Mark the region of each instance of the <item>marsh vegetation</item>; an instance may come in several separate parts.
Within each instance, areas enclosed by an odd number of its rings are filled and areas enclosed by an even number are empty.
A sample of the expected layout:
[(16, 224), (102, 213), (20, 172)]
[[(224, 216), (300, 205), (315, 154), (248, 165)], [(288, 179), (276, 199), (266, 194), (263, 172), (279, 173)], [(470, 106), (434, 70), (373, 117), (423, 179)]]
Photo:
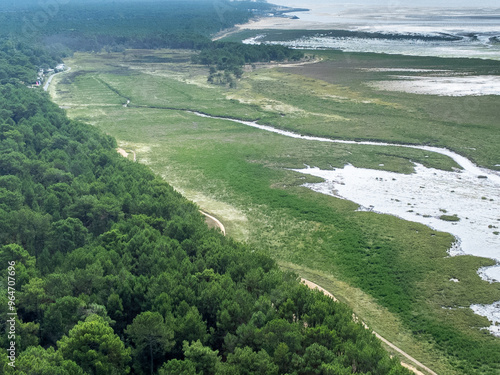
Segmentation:
[[(360, 70), (367, 67), (460, 68), (460, 61), (326, 52), (320, 54), (324, 62), (308, 66), (258, 69), (245, 73), (234, 89), (207, 84), (207, 67), (198, 65), (171, 63), (167, 60), (191, 56), (189, 51), (130, 50), (123, 53), (77, 54), (66, 63), (76, 68), (53, 87), (51, 94), (55, 102), (66, 107), (69, 116), (97, 126), (137, 153), (137, 161), (146, 164), (189, 198), (208, 208), (224, 222), (229, 235), (246, 242), (251, 248), (264, 250), (282, 265), (293, 269), (313, 280), (326, 282), (343, 301), (354, 302), (344, 284), (356, 289), (368, 302), (352, 305), (356, 312), (377, 331), (403, 348), (410, 348), (416, 357), (441, 374), (474, 373), (494, 373), (498, 367), (496, 355), (500, 349), (498, 340), (479, 329), (489, 325), (487, 319), (473, 314), (468, 307), (473, 303), (489, 304), (500, 299), (500, 287), (480, 279), (476, 272), (481, 267), (494, 265), (493, 260), (468, 256), (449, 258), (447, 252), (454, 240), (453, 236), (390, 216), (357, 211), (357, 204), (312, 192), (301, 186), (307, 182), (320, 182), (316, 177), (301, 175), (289, 170), (309, 165), (325, 168), (342, 167), (347, 163), (362, 167), (411, 174), (415, 162), (438, 169), (449, 170), (458, 167), (450, 158), (421, 150), (342, 144), (324, 144), (267, 133), (229, 121), (201, 117), (187, 111), (197, 111), (215, 116), (252, 120), (304, 134), (356, 140), (372, 140), (448, 147), (492, 169), (498, 162), (498, 126), (494, 120), (496, 97), (468, 98), (431, 97), (378, 91), (363, 83), (370, 80), (390, 79), (387, 72)], [(462, 111), (446, 117), (442, 109), (450, 107)], [(449, 282), (457, 275), (461, 275), (460, 283)], [(126, 108), (122, 105), (125, 98), (130, 101)]]

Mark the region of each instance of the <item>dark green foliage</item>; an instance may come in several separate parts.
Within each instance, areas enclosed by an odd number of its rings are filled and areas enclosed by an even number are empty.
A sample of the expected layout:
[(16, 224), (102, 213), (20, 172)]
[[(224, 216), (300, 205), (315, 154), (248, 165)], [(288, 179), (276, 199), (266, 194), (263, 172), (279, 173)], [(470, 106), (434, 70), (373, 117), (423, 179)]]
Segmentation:
[[(27, 84), (34, 83), (37, 77), (37, 68), (42, 68), (47, 69), (56, 65), (60, 60), (63, 55), (56, 53), (50, 53), (45, 49), (24, 43), (9, 40), (5, 41), (0, 41), (0, 84), (13, 83), (21, 81)], [(29, 108), (18, 107), (19, 110), (24, 111)]]
[[(209, 75), (209, 82), (235, 87), (235, 79), (240, 78), (243, 73), (241, 66), (247, 63), (290, 60), (297, 60), (303, 57), (303, 53), (283, 46), (260, 45), (244, 45), (240, 43), (212, 42), (211, 35), (234, 25), (248, 22), (255, 12), (260, 13), (272, 8), (271, 4), (241, 1), (231, 2), (225, 0), (209, 1), (193, 0), (187, 1), (173, 1), (144, 3), (131, 1), (124, 4), (91, 4), (73, 1), (63, 6), (57, 6), (50, 12), (44, 9), (28, 8), (24, 11), (13, 11), (11, 17), (13, 21), (0, 26), (0, 34), (9, 34), (16, 28), (25, 39), (48, 45), (46, 49), (26, 44), (10, 42), (4, 46), (5, 53), (0, 52), (0, 83), (10, 82), (15, 78), (27, 83), (34, 83), (36, 79), (36, 69), (25, 71), (23, 67), (30, 65), (45, 69), (56, 66), (60, 59), (70, 51), (115, 52), (122, 52), (126, 49), (151, 49), (166, 48), (199, 50), (201, 54), (194, 59), (197, 63), (215, 66), (224, 73)], [(36, 20), (42, 14), (51, 21), (40, 27)]]
[[(271, 259), (207, 228), (195, 205), (187, 201), (145, 167), (122, 158), (114, 151), (115, 141), (87, 125), (70, 120), (41, 93), (22, 86), (7, 84), (0, 87), (0, 125), (2, 129), (0, 144), (0, 244), (2, 313), (6, 313), (5, 284), (7, 261), (16, 261), (18, 365), (25, 373), (92, 374), (158, 373), (179, 374), (298, 374), (346, 372), (356, 369), (381, 374), (400, 368), (364, 328), (352, 320), (352, 312), (344, 306), (297, 283), (295, 275), (281, 272)], [(2, 347), (8, 347), (3, 324), (0, 334)], [(3, 354), (2, 370), (10, 371)]]
[[(7, 41), (0, 46), (0, 310), (3, 318), (7, 312), (7, 262), (16, 261), (16, 314), (17, 374), (142, 374), (156, 371), (160, 374), (272, 374), (349, 373), (355, 370), (380, 374), (403, 370), (396, 361), (392, 361), (370, 333), (352, 319), (352, 311), (321, 294), (312, 292), (298, 283), (294, 274), (282, 272), (269, 257), (208, 229), (196, 206), (186, 200), (144, 166), (128, 161), (117, 154), (115, 141), (92, 127), (69, 119), (41, 92), (27, 88), (20, 82), (31, 78), (37, 67), (54, 64), (58, 59)], [(216, 21), (206, 19), (200, 24), (214, 30), (245, 19), (249, 13), (238, 9), (244, 4), (232, 4), (236, 11)], [(87, 33), (93, 32), (98, 13), (115, 8), (109, 3), (101, 8), (89, 6), (75, 22), (89, 19)], [(7, 325), (0, 325), (0, 346), (7, 349)], [(1, 373), (12, 373), (4, 351), (0, 358)], [(238, 46), (221, 44), (224, 55)], [(142, 13), (135, 19), (145, 24), (151, 21)], [(136, 36), (124, 38), (127, 43), (138, 42)], [(107, 32), (122, 21), (108, 24)], [(55, 20), (52, 28), (60, 27), (60, 21)], [(236, 76), (233, 63), (221, 68), (231, 68)], [(196, 32), (188, 27), (184, 35)]]
[(304, 53), (300, 51), (295, 50), (279, 45), (246, 45), (241, 43), (227, 42), (215, 42), (203, 48), (199, 54), (193, 57), (193, 62), (196, 63), (210, 66), (210, 74), (208, 78), (208, 82), (216, 84), (228, 85), (234, 88), (235, 79), (240, 79), (243, 73), (242, 65), (257, 62), (265, 62), (291, 60), (297, 61), (304, 57)]

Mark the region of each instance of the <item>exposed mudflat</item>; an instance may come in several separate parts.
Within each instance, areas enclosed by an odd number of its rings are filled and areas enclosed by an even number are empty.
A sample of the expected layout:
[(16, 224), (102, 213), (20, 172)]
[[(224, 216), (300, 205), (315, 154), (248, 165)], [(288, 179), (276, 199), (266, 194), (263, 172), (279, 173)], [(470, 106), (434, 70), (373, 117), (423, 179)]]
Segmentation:
[(500, 76), (479, 75), (479, 76), (400, 76), (394, 76), (395, 80), (389, 80), (370, 82), (369, 86), (382, 90), (395, 91), (417, 94), (425, 94), (445, 96), (470, 96), (493, 95), (500, 95)]
[[(498, 172), (478, 167), (468, 159), (447, 149), (427, 146), (405, 145), (371, 142), (356, 142), (301, 135), (252, 122), (211, 116), (197, 112), (190, 112), (199, 116), (231, 121), (293, 138), (323, 142), (416, 148), (449, 156), (459, 164), (462, 169), (451, 172), (425, 167), (419, 164), (415, 164), (415, 173), (408, 175), (385, 171), (357, 168), (348, 164), (342, 169), (326, 170), (315, 168), (295, 169), (296, 172), (312, 175), (323, 178), (324, 182), (305, 185), (310, 188), (321, 193), (348, 199), (359, 204), (360, 209), (395, 215), (404, 219), (425, 224), (437, 230), (452, 233), (458, 240), (449, 252), (451, 256), (467, 254), (497, 260), (497, 266), (483, 268), (478, 273), (482, 278), (491, 282), (500, 282), (500, 176)], [(493, 315), (489, 313), (488, 317), (494, 326), (497, 322), (492, 320)], [(495, 306), (491, 309), (495, 314), (500, 313)], [(477, 311), (485, 312), (486, 307)]]
[[(406, 175), (389, 172), (358, 168), (348, 165), (342, 169), (328, 170), (313, 168), (300, 169), (295, 171), (324, 178), (325, 182), (305, 185), (315, 191), (347, 199), (360, 204), (360, 209), (389, 214), (427, 225), (437, 230), (451, 233), (457, 238), (457, 242), (450, 250), (450, 256), (466, 254), (491, 258), (500, 263), (500, 186), (497, 182), (480, 177), (468, 171), (447, 172), (416, 165), (414, 174)], [(495, 335), (500, 337), (500, 301), (490, 305), (472, 305), (471, 309), (477, 314), (487, 317), (492, 323), (488, 330)], [(482, 268), (478, 273), (482, 278), (491, 282), (500, 282), (500, 264), (495, 266)], [(454, 283), (460, 280), (449, 280)]]
[[(500, 262), (500, 228), (500, 203), (499, 184), (487, 178), (481, 178), (467, 170), (450, 172), (429, 168), (416, 164), (414, 174), (406, 175), (391, 172), (359, 168), (349, 165), (341, 169), (329, 170), (322, 170), (318, 168), (308, 168), (295, 171), (323, 178), (324, 182), (305, 185), (316, 191), (350, 200), (360, 204), (360, 209), (394, 215), (405, 219), (427, 225), (437, 230), (450, 233), (457, 237), (459, 248), (453, 251), (453, 255), (464, 254), (491, 258)], [(500, 282), (500, 266), (483, 270), (483, 275)]]

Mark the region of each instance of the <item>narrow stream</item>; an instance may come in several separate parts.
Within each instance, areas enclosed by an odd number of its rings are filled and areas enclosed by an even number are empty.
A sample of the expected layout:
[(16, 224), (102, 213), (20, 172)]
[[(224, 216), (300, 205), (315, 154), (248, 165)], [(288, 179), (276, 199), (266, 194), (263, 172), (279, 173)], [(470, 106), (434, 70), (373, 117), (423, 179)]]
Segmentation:
[[(415, 172), (409, 175), (377, 170), (359, 168), (349, 165), (333, 170), (324, 170), (308, 167), (294, 171), (323, 178), (324, 182), (304, 185), (315, 191), (349, 200), (359, 204), (361, 210), (394, 215), (410, 221), (419, 222), (437, 230), (450, 233), (455, 236), (456, 242), (449, 251), (451, 256), (470, 254), (475, 256), (491, 258), (497, 262), (496, 266), (482, 268), (478, 272), (481, 278), (490, 282), (500, 282), (500, 172), (480, 167), (461, 155), (444, 148), (376, 142), (361, 142), (329, 139), (321, 137), (306, 136), (249, 121), (210, 116), (202, 113), (188, 111), (200, 117), (231, 121), (289, 137), (311, 141), (347, 144), (400, 147), (419, 149), (448, 156), (461, 166), (462, 170), (450, 172), (426, 167), (420, 164), (415, 164)], [(492, 323), (489, 332), (500, 337), (500, 313), (500, 301), (490, 305), (472, 305), (471, 309), (476, 313), (487, 317)], [(451, 279), (450, 282), (461, 282), (458, 274), (456, 279)]]
[[(259, 124), (255, 122), (207, 115), (200, 112), (184, 110), (200, 117), (230, 121), (292, 138), (331, 143), (412, 148), (445, 155), (453, 159), (464, 170), (451, 172), (429, 168), (416, 164), (415, 173), (408, 175), (376, 170), (357, 168), (350, 165), (334, 170), (323, 170), (308, 167), (294, 171), (321, 177), (326, 181), (320, 183), (307, 185), (310, 189), (326, 194), (350, 200), (360, 205), (360, 210), (365, 210), (394, 215), (410, 221), (420, 222), (432, 228), (453, 234), (457, 240), (455, 244), (449, 251), (451, 256), (467, 254), (494, 259), (498, 265), (481, 269), (477, 272), (485, 280), (492, 282), (500, 282), (500, 208), (500, 172), (479, 167), (466, 158), (445, 148), (377, 142), (359, 142), (308, 136)], [(500, 301), (489, 305), (472, 305), (471, 309), (476, 313), (488, 317), (493, 325), (488, 329), (495, 335), (500, 336)], [(457, 215), (458, 221), (446, 221), (439, 218), (445, 214), (449, 216)], [(49, 79), (44, 90), (49, 86), (54, 74)], [(129, 106), (131, 100), (126, 97), (127, 101), (124, 107)], [(449, 281), (460, 282), (458, 278)]]
[(363, 145), (384, 146), (411, 148), (418, 149), (441, 154), (450, 157), (466, 171), (468, 171), (479, 176), (484, 176), (500, 185), (500, 172), (495, 171), (488, 169), (479, 167), (465, 157), (447, 149), (443, 148), (427, 146), (398, 144), (380, 142), (339, 140), (321, 137), (303, 135), (289, 131), (279, 129), (265, 125), (261, 125), (255, 122), (222, 117), (211, 116), (206, 114), (194, 111), (187, 111), (201, 117), (222, 120), (226, 120), (242, 124), (263, 130), (294, 138), (314, 141), (334, 143)]

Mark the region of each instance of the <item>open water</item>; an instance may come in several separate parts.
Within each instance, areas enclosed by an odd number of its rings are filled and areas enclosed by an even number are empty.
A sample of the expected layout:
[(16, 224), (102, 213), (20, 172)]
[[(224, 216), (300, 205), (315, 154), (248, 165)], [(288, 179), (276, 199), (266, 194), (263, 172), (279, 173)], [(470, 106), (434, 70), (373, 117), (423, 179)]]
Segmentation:
[(500, 2), (489, 0), (481, 0), (473, 3), (461, 0), (454, 1), (452, 8), (449, 1), (437, 0), (424, 0), (408, 3), (397, 0), (355, 0), (346, 2), (323, 0), (302, 1), (298, 0), (276, 0), (268, 2), (284, 6), (310, 9), (310, 11), (291, 13), (300, 19), (281, 22), (271, 28), (326, 30), (342, 30), (376, 32), (390, 34), (402, 34), (453, 37), (458, 40), (440, 41), (404, 40), (375, 38), (336, 38), (321, 35), (293, 40), (280, 41), (280, 43), (299, 48), (330, 48), (339, 49), (349, 52), (370, 52), (451, 57), (475, 57), (500, 60)]
[[(310, 8), (308, 12), (290, 13), (300, 18), (295, 20), (278, 20), (273, 24), (269, 19), (262, 22), (263, 28), (288, 29), (367, 31), (387, 34), (388, 38), (333, 37), (321, 32), (292, 40), (278, 40), (271, 42), (297, 48), (322, 49), (329, 48), (352, 52), (368, 52), (426, 56), (475, 58), (500, 60), (500, 3), (496, 0), (482, 0), (472, 3), (462, 0), (455, 0), (451, 8), (449, 1), (437, 0), (418, 0), (410, 6), (398, 0), (353, 0), (349, 2), (340, 2), (324, 0), (271, 0), (274, 4), (299, 8)], [(333, 195), (359, 203), (361, 208), (394, 215), (425, 224), (436, 229), (452, 233), (458, 241), (450, 251), (450, 255), (468, 254), (487, 257), (498, 261), (497, 266), (486, 268), (478, 271), (481, 277), (492, 282), (500, 282), (500, 177), (497, 171), (477, 171), (475, 166), (461, 164), (464, 170), (454, 172), (446, 172), (429, 169), (417, 164), (414, 175), (406, 176), (385, 172), (355, 168), (351, 166), (327, 171), (308, 167), (297, 172), (323, 177), (326, 182), (307, 185), (312, 189), (325, 194)], [(405, 67), (400, 67), (399, 74), (390, 84), (375, 82), (380, 89), (412, 92), (416, 94), (455, 95), (500, 95), (500, 75), (455, 77), (452, 72), (434, 72), (432, 76), (413, 77), (400, 76)], [(492, 334), (500, 336), (500, 301), (489, 305), (474, 305), (470, 306), (475, 313), (489, 317), (492, 325), (488, 328)], [(443, 213), (456, 214), (460, 221), (448, 222), (438, 219)], [(261, 36), (244, 41), (248, 43), (260, 43), (266, 36)], [(394, 34), (412, 35), (411, 40), (394, 38)], [(435, 36), (446, 37), (440, 40), (426, 40), (421, 36)], [(478, 178), (479, 174), (488, 174), (488, 179)], [(280, 132), (284, 135), (300, 137), (289, 132)], [(449, 282), (461, 282), (458, 278)], [(259, 28), (258, 22), (251, 27)]]

